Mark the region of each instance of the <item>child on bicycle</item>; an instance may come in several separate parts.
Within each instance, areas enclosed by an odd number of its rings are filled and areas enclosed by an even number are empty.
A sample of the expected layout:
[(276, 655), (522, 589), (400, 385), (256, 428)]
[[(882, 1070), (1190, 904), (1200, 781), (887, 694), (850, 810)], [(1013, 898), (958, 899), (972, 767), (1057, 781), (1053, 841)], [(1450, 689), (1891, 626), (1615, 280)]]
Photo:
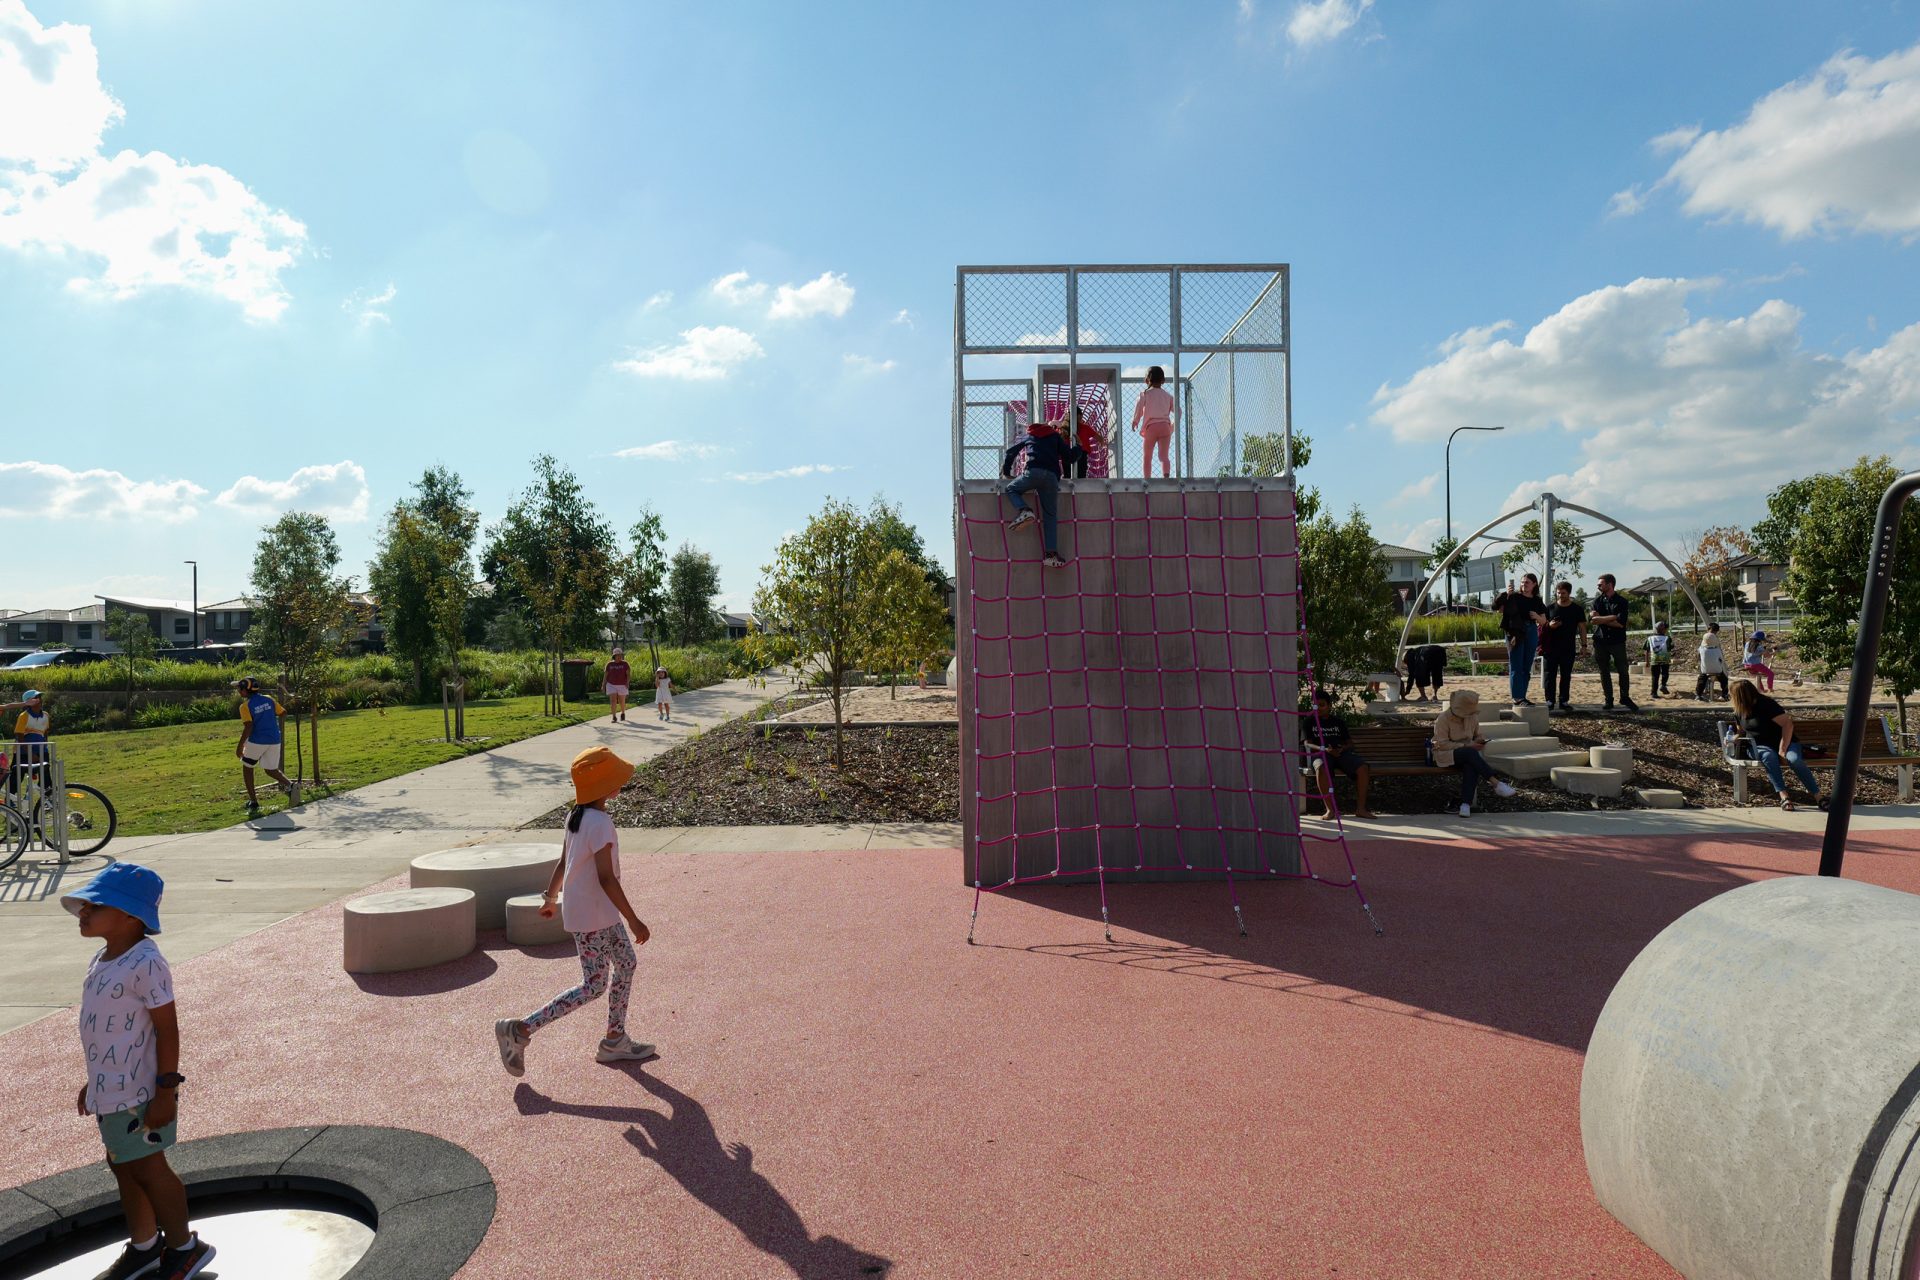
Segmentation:
[(176, 1141), (180, 1038), (170, 967), (150, 935), (160, 932), (158, 909), (164, 886), (156, 872), (130, 862), (110, 865), (83, 888), (61, 897), (61, 905), (78, 918), (80, 935), (104, 943), (88, 965), (78, 1025), (88, 1074), (76, 1097), (79, 1115), (95, 1117), (131, 1240), (103, 1277), (187, 1280), (201, 1273), (216, 1251), (190, 1230), (187, 1190), (164, 1154)]

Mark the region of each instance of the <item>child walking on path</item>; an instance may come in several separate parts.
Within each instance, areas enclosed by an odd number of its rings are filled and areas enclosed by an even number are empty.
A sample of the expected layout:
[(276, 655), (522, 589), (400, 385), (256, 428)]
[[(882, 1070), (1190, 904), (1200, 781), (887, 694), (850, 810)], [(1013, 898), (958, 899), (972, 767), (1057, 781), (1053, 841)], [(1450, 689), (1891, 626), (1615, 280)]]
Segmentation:
[(623, 648), (615, 647), (604, 670), (603, 689), (609, 700), (612, 721), (626, 721), (626, 708), (630, 687), (630, 666), (625, 660)]
[(1142, 478), (1151, 478), (1153, 456), (1157, 447), (1163, 478), (1171, 477), (1170, 445), (1178, 418), (1178, 409), (1175, 396), (1164, 389), (1165, 375), (1163, 368), (1155, 364), (1147, 370), (1147, 387), (1138, 396), (1131, 426), (1143, 438)]
[(77, 1099), (78, 1114), (95, 1116), (131, 1239), (122, 1254), (97, 1280), (188, 1280), (204, 1269), (216, 1251), (190, 1231), (186, 1188), (164, 1154), (176, 1141), (180, 1040), (170, 968), (150, 935), (161, 932), (158, 909), (164, 886), (158, 874), (134, 863), (111, 864), (82, 889), (61, 898), (61, 905), (78, 918), (80, 935), (104, 942), (87, 967), (78, 1025), (89, 1077)]
[(1672, 655), (1672, 642), (1668, 632), (1668, 623), (1656, 622), (1653, 634), (1647, 638), (1647, 658), (1650, 678), (1651, 696), (1657, 698), (1670, 692), (1670, 671)]
[(1727, 671), (1717, 622), (1710, 622), (1705, 635), (1701, 637), (1698, 654), (1699, 674), (1696, 686), (1696, 700), (1705, 701), (1711, 682), (1717, 678), (1720, 698), (1726, 699), (1729, 693)]
[(1035, 516), (1027, 505), (1025, 495), (1032, 493), (1037, 496), (1044, 551), (1043, 563), (1049, 567), (1061, 567), (1067, 562), (1058, 551), (1057, 520), (1058, 494), (1062, 475), (1082, 452), (1065, 440), (1050, 422), (1038, 421), (1028, 425), (1029, 440), (1011, 445), (1006, 451), (1001, 473), (1003, 477), (1010, 475), (1016, 457), (1023, 448), (1028, 453), (1023, 474), (1006, 487), (1004, 492), (1016, 513), (1009, 526), (1011, 531), (1035, 522)]
[(617, 831), (605, 808), (605, 801), (619, 791), (635, 768), (602, 745), (577, 754), (571, 768), (576, 795), (563, 842), (563, 852), (544, 895), (540, 916), (551, 919), (558, 908), (564, 929), (573, 936), (583, 973), (582, 982), (523, 1019), (500, 1019), (494, 1024), (500, 1057), (508, 1074), (518, 1077), (525, 1073), (525, 1051), (533, 1033), (604, 994), (608, 995), (607, 1034), (596, 1051), (597, 1062), (638, 1061), (655, 1056), (654, 1045), (631, 1041), (624, 1027), (636, 963), (634, 945), (645, 945), (651, 933), (635, 914), (621, 886)]
[(1764, 690), (1771, 693), (1775, 687), (1775, 673), (1764, 663), (1768, 647), (1767, 635), (1764, 630), (1756, 629), (1746, 641), (1743, 652), (1743, 669), (1746, 673), (1758, 676), (1764, 681)]
[(655, 702), (657, 719), (670, 722), (672, 709), (672, 683), (670, 675), (664, 667), (657, 667), (655, 673)]

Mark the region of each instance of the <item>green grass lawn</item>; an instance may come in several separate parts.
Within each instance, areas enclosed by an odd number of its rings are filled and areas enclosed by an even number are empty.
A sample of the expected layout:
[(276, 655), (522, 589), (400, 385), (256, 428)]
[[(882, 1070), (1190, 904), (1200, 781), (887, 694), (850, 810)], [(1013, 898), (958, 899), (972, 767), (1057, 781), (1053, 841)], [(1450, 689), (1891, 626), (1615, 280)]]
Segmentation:
[[(240, 734), (238, 721), (55, 737), (70, 780), (93, 785), (106, 794), (117, 810), (120, 834), (141, 835), (203, 831), (241, 822), (245, 796), (234, 748)], [(602, 711), (598, 703), (570, 704), (568, 717), (543, 717), (540, 696), (469, 702), (466, 712), (466, 733), (487, 741), (456, 746), (435, 740), (444, 733), (439, 706), (403, 707), (329, 713), (320, 720), (321, 756), (328, 787), (314, 794), (337, 793), (576, 723)], [(264, 812), (286, 805), (262, 771), (255, 774)], [(286, 748), (285, 772), (294, 775), (292, 741)]]

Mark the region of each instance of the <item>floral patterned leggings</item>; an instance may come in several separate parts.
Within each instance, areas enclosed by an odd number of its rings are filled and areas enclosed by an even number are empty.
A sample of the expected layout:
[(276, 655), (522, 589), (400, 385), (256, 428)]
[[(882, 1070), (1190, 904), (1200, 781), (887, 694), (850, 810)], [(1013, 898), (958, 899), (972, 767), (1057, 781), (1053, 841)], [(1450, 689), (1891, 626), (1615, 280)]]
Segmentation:
[(625, 1023), (636, 965), (636, 956), (624, 924), (617, 923), (607, 928), (590, 933), (573, 933), (583, 973), (582, 983), (568, 990), (525, 1019), (528, 1032), (534, 1032), (591, 1001), (611, 988), (608, 1003), (608, 1039), (617, 1039), (625, 1034)]

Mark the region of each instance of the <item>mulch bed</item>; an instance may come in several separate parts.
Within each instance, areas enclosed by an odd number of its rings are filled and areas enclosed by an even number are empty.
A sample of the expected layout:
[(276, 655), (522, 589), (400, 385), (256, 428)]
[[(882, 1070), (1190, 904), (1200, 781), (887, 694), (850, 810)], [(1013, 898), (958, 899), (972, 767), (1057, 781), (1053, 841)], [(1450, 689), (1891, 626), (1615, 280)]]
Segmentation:
[[(766, 733), (755, 726), (764, 712), (708, 731), (643, 765), (607, 808), (618, 827), (769, 825), (896, 822), (958, 822), (958, 734), (951, 723), (912, 728), (854, 729), (845, 733), (845, 768), (834, 767), (832, 726), (813, 732)], [(567, 811), (562, 807), (527, 825), (548, 828), (563, 826)], [(769, 710), (773, 717), (793, 708), (783, 699)]]

